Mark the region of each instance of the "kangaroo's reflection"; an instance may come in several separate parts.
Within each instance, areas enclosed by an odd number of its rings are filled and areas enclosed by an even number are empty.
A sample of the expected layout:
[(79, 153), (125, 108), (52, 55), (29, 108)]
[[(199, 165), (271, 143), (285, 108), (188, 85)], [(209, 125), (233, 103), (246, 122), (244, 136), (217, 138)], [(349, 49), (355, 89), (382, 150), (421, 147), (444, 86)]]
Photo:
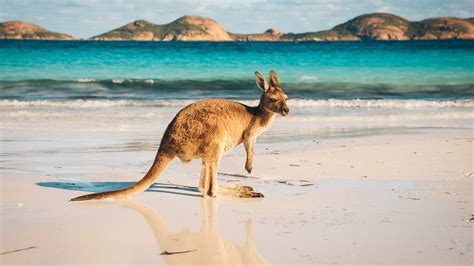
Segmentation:
[(210, 198), (200, 199), (201, 211), (201, 227), (199, 232), (194, 232), (185, 229), (177, 233), (170, 232), (165, 221), (151, 208), (144, 203), (133, 200), (128, 201), (122, 206), (134, 210), (142, 215), (152, 229), (165, 261), (168, 265), (197, 264), (239, 265), (242, 264), (262, 265), (267, 264), (265, 260), (256, 250), (252, 223), (250, 219), (246, 222), (245, 228), (246, 234), (246, 241), (244, 245), (240, 246), (230, 240), (221, 237), (218, 231), (217, 214), (217, 199)]

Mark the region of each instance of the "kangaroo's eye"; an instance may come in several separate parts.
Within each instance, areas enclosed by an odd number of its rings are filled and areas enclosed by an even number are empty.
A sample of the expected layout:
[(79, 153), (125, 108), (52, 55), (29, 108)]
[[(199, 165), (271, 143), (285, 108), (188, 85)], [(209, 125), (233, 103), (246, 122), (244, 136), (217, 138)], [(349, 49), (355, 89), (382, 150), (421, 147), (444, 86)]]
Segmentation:
[(275, 98), (270, 98), (271, 102), (277, 102), (277, 99)]

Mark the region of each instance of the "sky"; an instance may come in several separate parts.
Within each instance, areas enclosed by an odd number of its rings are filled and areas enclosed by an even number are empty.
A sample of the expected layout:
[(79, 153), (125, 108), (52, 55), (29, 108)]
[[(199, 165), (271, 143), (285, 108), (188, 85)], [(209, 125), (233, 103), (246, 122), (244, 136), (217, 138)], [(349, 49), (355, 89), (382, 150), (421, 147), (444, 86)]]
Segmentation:
[(212, 18), (224, 26), (228, 31), (236, 33), (259, 33), (273, 27), (285, 32), (305, 32), (329, 29), (354, 17), (363, 14), (377, 12), (386, 12), (396, 14), (412, 21), (441, 16), (474, 17), (474, 0), (331, 0), (201, 0), (26, 0), (0, 0), (0, 21), (21, 20), (36, 24), (52, 31), (71, 34), (77, 37), (87, 38), (106, 32), (138, 19), (144, 19), (155, 24), (166, 24), (184, 15), (194, 15)]

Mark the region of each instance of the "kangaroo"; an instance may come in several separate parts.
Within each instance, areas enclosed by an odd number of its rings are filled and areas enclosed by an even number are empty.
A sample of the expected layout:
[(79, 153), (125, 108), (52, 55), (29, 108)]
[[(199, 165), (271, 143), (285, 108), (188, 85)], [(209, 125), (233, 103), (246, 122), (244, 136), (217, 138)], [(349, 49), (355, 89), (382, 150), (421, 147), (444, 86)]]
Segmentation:
[(71, 201), (78, 201), (104, 199), (120, 199), (129, 198), (148, 189), (165, 170), (173, 158), (177, 156), (182, 162), (188, 162), (193, 159), (202, 158), (202, 165), (198, 190), (205, 196), (215, 197), (217, 193), (217, 169), (222, 156), (243, 142), (247, 154), (245, 169), (251, 174), (256, 138), (263, 132), (269, 128), (277, 114), (284, 116), (289, 115), (289, 109), (286, 102), (288, 98), (281, 87), (278, 75), (272, 70), (269, 74), (269, 82), (257, 71), (255, 73), (257, 86), (262, 90), (259, 106), (251, 107), (240, 103), (219, 99), (211, 99), (198, 101), (187, 106), (178, 112), (165, 131), (152, 166), (142, 179), (130, 187), (116, 190), (85, 195), (71, 199)]

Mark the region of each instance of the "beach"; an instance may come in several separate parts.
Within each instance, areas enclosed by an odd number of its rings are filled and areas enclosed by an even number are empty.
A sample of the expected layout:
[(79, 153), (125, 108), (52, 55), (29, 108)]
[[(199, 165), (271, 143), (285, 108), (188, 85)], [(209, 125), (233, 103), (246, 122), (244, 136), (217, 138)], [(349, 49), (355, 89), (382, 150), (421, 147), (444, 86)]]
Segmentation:
[[(0, 265), (34, 264), (43, 265), (85, 264), (238, 265), (355, 265), (471, 265), (474, 260), (473, 157), (474, 86), (473, 41), (454, 41), (430, 42), (236, 43), (185, 43), (0, 41), (0, 102), (1, 199)], [(257, 138), (252, 174), (245, 172), (246, 153), (241, 144), (223, 157), (218, 170), (218, 183), (223, 190), (247, 185), (265, 197), (243, 199), (220, 194), (217, 198), (203, 198), (197, 191), (201, 163), (198, 159), (185, 164), (175, 158), (161, 177), (146, 191), (128, 200), (69, 202), (71, 198), (90, 193), (127, 187), (139, 180), (151, 166), (166, 126), (183, 107), (201, 99), (222, 98), (251, 106), (257, 105), (261, 92), (255, 85), (254, 71), (259, 70), (266, 76), (271, 69), (275, 69), (288, 96), (289, 116), (276, 116), (272, 126)]]
[[(42, 117), (40, 109), (32, 119), (15, 119), (3, 112), (2, 135), (3, 166), (1, 184), (2, 229), (1, 260), (4, 265), (32, 263), (37, 264), (181, 264), (186, 263), (223, 264), (371, 264), (412, 264), (469, 265), (473, 259), (472, 216), (472, 201), (473, 175), (472, 162), (473, 136), (471, 127), (410, 128), (336, 134), (334, 130), (314, 138), (302, 138), (298, 141), (283, 135), (277, 143), (263, 137), (277, 135), (291, 123), (291, 118), (278, 117), (273, 128), (262, 135), (263, 142), (257, 141), (254, 170), (251, 176), (244, 171), (245, 154), (242, 145), (224, 157), (219, 168), (218, 184), (239, 184), (251, 186), (266, 197), (255, 199), (236, 199), (228, 198), (202, 199), (196, 189), (200, 168), (199, 160), (183, 165), (177, 158), (152, 188), (130, 200), (72, 203), (69, 199), (86, 193), (126, 186), (139, 179), (151, 164), (167, 120), (172, 119), (172, 109), (154, 124), (149, 120), (124, 118), (107, 122), (98, 114), (93, 121), (83, 109), (70, 109), (67, 117)], [(112, 117), (121, 117), (122, 112), (108, 110)]]

